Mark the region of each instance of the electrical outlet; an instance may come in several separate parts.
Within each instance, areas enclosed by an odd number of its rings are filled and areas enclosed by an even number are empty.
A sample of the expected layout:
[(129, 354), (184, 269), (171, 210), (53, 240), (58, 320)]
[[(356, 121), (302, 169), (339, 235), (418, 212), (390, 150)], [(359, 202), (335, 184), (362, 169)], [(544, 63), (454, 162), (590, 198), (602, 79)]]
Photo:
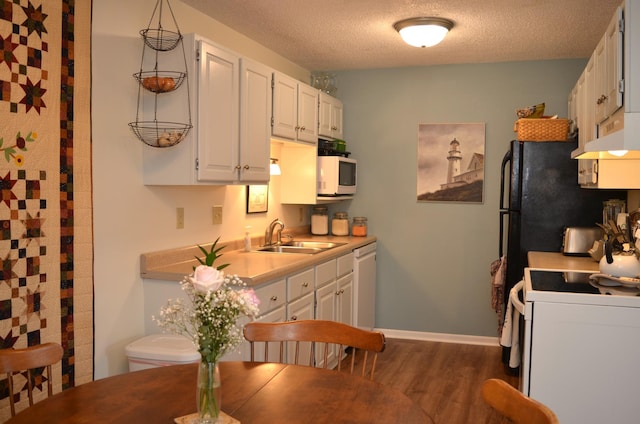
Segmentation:
[(183, 229), (184, 227), (184, 209), (183, 207), (179, 207), (177, 208), (176, 209), (176, 229)]
[(212, 218), (213, 224), (222, 224), (223, 211), (222, 206), (213, 206), (212, 211)]

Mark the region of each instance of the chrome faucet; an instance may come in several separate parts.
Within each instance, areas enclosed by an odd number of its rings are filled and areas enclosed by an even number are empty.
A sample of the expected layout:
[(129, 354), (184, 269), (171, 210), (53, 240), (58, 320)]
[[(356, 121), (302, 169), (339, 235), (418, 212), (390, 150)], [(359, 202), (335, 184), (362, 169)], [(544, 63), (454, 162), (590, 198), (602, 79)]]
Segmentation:
[[(265, 246), (270, 246), (275, 244), (280, 245), (282, 242), (282, 231), (284, 228), (284, 223), (277, 218), (271, 222), (267, 228), (265, 232)], [(281, 226), (276, 233), (276, 243), (273, 242), (273, 234), (277, 225)]]

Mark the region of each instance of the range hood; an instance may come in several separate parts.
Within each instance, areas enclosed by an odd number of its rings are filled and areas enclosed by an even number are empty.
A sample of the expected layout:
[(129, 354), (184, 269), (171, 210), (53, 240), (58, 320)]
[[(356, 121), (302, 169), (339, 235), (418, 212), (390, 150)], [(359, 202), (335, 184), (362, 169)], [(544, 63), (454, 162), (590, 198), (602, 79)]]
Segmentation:
[[(636, 112), (628, 113), (624, 113), (624, 127), (617, 131), (600, 137), (592, 141), (588, 142), (583, 146), (571, 152), (571, 157), (575, 159), (612, 159), (617, 160), (640, 159), (640, 113)], [(628, 151), (623, 155), (616, 155), (616, 152), (621, 152)]]

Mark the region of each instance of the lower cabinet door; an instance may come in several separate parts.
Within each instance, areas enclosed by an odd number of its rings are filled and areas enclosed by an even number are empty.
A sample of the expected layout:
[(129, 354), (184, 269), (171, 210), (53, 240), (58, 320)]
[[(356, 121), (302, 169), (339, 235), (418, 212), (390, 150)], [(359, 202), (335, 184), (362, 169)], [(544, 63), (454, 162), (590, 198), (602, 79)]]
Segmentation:
[[(309, 320), (314, 319), (314, 293), (312, 292), (288, 304), (287, 317), (287, 321), (304, 320)], [(308, 366), (311, 355), (311, 349), (309, 344), (301, 343), (299, 351), (297, 352), (298, 358), (298, 363)], [(288, 343), (287, 352), (287, 363), (296, 363), (296, 352), (295, 343)]]

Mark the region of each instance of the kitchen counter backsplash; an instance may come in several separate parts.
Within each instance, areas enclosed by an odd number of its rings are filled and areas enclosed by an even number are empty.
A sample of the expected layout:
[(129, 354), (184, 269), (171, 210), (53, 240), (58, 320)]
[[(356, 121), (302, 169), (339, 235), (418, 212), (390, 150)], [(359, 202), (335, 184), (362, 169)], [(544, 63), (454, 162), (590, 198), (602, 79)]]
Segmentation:
[[(236, 274), (252, 287), (281, 277), (348, 253), (354, 249), (376, 241), (376, 237), (372, 236), (363, 237), (337, 236), (314, 236), (309, 233), (309, 227), (305, 226), (282, 232), (284, 237), (287, 233), (292, 236), (294, 240), (303, 240), (326, 241), (346, 244), (315, 254), (284, 253), (262, 252), (255, 250), (264, 244), (264, 237), (252, 236), (252, 249), (249, 253), (244, 251), (244, 239), (225, 241), (219, 241), (219, 246), (227, 246), (221, 251), (222, 255), (216, 265), (226, 264), (230, 264), (224, 271), (228, 274)], [(180, 281), (193, 271), (193, 267), (199, 264), (195, 257), (203, 257), (202, 253), (197, 245), (140, 254), (140, 270), (142, 278), (146, 279), (172, 281)], [(208, 250), (214, 241), (200, 245)]]

